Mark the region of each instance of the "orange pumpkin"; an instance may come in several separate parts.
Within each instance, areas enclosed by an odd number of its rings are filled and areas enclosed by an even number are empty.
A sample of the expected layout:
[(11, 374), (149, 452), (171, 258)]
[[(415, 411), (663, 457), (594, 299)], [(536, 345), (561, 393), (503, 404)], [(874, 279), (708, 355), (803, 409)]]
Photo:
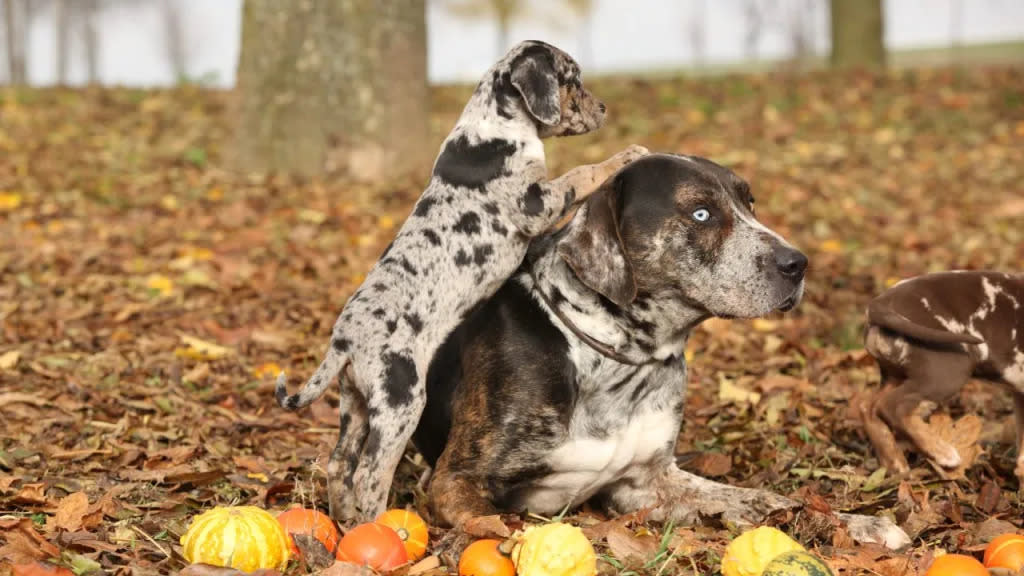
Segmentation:
[(316, 510), (295, 507), (287, 510), (277, 516), (277, 520), (288, 534), (293, 554), (298, 555), (299, 551), (294, 542), (291, 534), (302, 534), (311, 535), (321, 542), (329, 552), (333, 555), (340, 537), (339, 533), (331, 519), (326, 515)]
[(365, 523), (357, 526), (344, 535), (337, 547), (336, 558), (342, 561), (368, 566), (378, 571), (384, 571), (391, 570), (407, 562), (408, 558), (405, 548), (401, 539), (393, 529), (377, 523)]
[(409, 560), (416, 561), (423, 557), (426, 551), (428, 539), (428, 527), (422, 518), (413, 511), (398, 509), (391, 509), (378, 516), (375, 522), (391, 528), (395, 531), (402, 540), (408, 556)]
[(12, 572), (13, 576), (74, 576), (73, 572), (66, 568), (47, 563), (39, 562), (34, 563), (18, 564), (12, 566)]
[(970, 556), (955, 554), (946, 554), (935, 559), (924, 576), (989, 576), (987, 569), (983, 566), (981, 562)]
[(462, 553), (458, 567), (459, 576), (515, 576), (516, 572), (515, 566), (509, 556), (500, 549), (502, 541), (494, 539), (483, 539), (472, 543)]
[(1024, 535), (1016, 534), (1003, 534), (991, 541), (984, 553), (984, 566), (988, 568), (1005, 568), (1015, 572), (1024, 568)]

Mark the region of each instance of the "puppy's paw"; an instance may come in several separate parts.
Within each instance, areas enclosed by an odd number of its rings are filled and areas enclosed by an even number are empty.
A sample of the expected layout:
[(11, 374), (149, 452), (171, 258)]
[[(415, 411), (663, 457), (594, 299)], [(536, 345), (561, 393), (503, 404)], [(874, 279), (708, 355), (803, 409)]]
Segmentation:
[(929, 454), (936, 463), (945, 468), (950, 469), (958, 468), (962, 464), (962, 459), (956, 448), (949, 444), (936, 442), (934, 446), (930, 447)]
[(611, 158), (618, 164), (620, 168), (631, 163), (636, 160), (650, 154), (650, 151), (645, 147), (633, 144), (628, 147)]

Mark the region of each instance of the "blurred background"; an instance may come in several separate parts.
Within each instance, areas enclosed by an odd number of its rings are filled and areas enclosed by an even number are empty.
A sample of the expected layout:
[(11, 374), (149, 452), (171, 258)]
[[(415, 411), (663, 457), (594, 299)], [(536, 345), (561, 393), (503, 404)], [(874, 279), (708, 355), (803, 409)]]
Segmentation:
[[(788, 58), (819, 62), (830, 49), (829, 0), (427, 0), (426, 9), (428, 77), (434, 83), (473, 81), (515, 41), (541, 37), (572, 53), (590, 74), (684, 70), (711, 72), (749, 70)], [(0, 79), (40, 85), (97, 83), (136, 86), (164, 86), (187, 80), (223, 87), (234, 86), (242, 20), (241, 0), (3, 0), (9, 6), (3, 14), (6, 62)], [(896, 63), (950, 63), (960, 56), (990, 59), (1021, 58), (1024, 40), (1024, 3), (1013, 0), (886, 0), (881, 3), (885, 18), (884, 43)]]
[[(1005, 390), (975, 382), (931, 420), (936, 435), (957, 441), (965, 466), (948, 472), (913, 454), (910, 478), (884, 478), (862, 432), (855, 407), (878, 382), (877, 369), (862, 348), (865, 304), (900, 278), (948, 269), (1022, 270), (1024, 259), (1024, 1), (1005, 0), (0, 0), (0, 512), (22, 520), (0, 522), (0, 575), (7, 557), (43, 560), (56, 551), (100, 569), (131, 565), (143, 573), (170, 573), (184, 565), (177, 540), (193, 513), (216, 504), (250, 503), (272, 508), (295, 502), (324, 506), (324, 463), (337, 435), (336, 393), (297, 414), (276, 407), (272, 379), (284, 368), (294, 384), (311, 374), (321, 358), (334, 320), (422, 193), (433, 159), (484, 71), (511, 45), (524, 38), (548, 40), (579, 58), (588, 88), (609, 105), (606, 126), (587, 135), (545, 141), (549, 176), (607, 158), (634, 142), (658, 151), (701, 155), (727, 166), (750, 182), (760, 219), (810, 256), (806, 297), (793, 312), (756, 320), (708, 320), (688, 342), (690, 388), (677, 455), (688, 470), (732, 484), (765, 487), (840, 511), (891, 514), (916, 540), (913, 548), (881, 559), (828, 532), (829, 521), (791, 527), (802, 543), (831, 546), (824, 554), (840, 574), (921, 575), (935, 548), (979, 550), (986, 530), (1019, 531), (1024, 503), (1017, 494), (1012, 400)], [(715, 574), (728, 531), (688, 532), (696, 552), (665, 567), (635, 566), (640, 574)], [(395, 505), (412, 504), (429, 519), (420, 484), (424, 463), (411, 449), (394, 486)], [(82, 492), (89, 502), (89, 514), (53, 516)]]

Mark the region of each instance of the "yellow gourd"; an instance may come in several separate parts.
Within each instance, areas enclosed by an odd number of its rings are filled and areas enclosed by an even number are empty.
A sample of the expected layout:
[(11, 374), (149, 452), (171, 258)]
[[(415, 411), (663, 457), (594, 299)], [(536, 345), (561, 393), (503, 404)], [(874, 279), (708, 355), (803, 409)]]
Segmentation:
[(760, 576), (771, 561), (781, 554), (792, 551), (806, 551), (801, 545), (784, 533), (777, 529), (769, 527), (760, 527), (746, 532), (733, 540), (727, 547), (722, 560), (722, 576)]
[(239, 506), (235, 507), (217, 507), (207, 511), (194, 518), (185, 534), (180, 539), (185, 559), (191, 563), (202, 563), (248, 571), (263, 569), (285, 570), (290, 556), (290, 544), (288, 536), (276, 518), (266, 511), (254, 506)]
[(590, 542), (579, 528), (563, 523), (551, 523), (527, 528), (519, 542), (513, 550), (512, 557), (518, 576), (593, 576), (596, 572), (596, 554)]

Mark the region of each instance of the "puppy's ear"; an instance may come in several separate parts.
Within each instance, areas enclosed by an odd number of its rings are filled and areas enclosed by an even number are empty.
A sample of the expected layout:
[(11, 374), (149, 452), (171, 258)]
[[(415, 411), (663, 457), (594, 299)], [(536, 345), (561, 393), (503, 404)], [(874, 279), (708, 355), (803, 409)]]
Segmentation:
[(514, 61), (511, 76), (511, 83), (520, 94), (530, 114), (538, 121), (548, 126), (555, 126), (561, 121), (561, 112), (558, 81), (554, 67), (553, 56), (549, 51), (539, 49), (526, 51)]
[(621, 235), (619, 216), (621, 212), (618, 176), (612, 176), (587, 201), (567, 227), (566, 234), (558, 244), (558, 254), (573, 271), (579, 280), (620, 307), (625, 307), (635, 299), (637, 290), (632, 268), (627, 258)]

